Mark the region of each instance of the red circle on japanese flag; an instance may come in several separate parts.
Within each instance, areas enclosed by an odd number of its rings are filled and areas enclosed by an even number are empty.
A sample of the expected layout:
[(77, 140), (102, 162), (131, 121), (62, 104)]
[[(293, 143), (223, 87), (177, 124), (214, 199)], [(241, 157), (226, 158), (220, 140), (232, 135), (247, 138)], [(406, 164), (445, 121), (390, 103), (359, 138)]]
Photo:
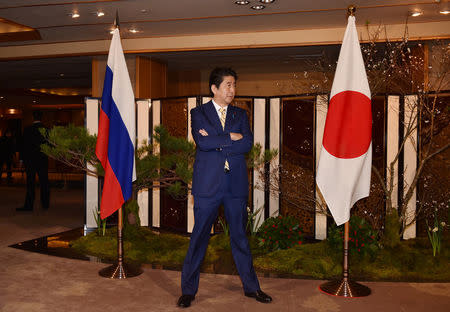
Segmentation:
[(359, 92), (351, 91), (343, 91), (333, 96), (330, 102), (324, 131), (323, 144), (324, 148), (332, 155), (339, 158), (355, 158), (365, 154), (371, 144), (372, 124), (371, 101), (366, 95)]

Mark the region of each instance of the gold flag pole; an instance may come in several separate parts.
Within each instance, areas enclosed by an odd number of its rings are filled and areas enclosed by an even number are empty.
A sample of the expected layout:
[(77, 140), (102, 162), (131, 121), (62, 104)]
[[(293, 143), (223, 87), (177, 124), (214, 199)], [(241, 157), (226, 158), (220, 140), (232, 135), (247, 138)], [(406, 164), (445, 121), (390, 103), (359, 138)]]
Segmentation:
[[(349, 237), (349, 221), (347, 221), (344, 226), (344, 236), (343, 245), (344, 249), (343, 264), (343, 275), (341, 279), (327, 282), (319, 286), (319, 289), (325, 293), (336, 296), (345, 297), (362, 297), (370, 295), (371, 291), (367, 286), (360, 284), (349, 279), (348, 245)], [(350, 5), (347, 10), (347, 16), (354, 16), (356, 9), (355, 5)]]
[[(117, 243), (118, 247), (117, 250), (118, 258), (117, 263), (103, 269), (98, 272), (100, 276), (109, 278), (114, 279), (124, 279), (140, 275), (143, 272), (139, 265), (137, 266), (124, 263), (123, 258), (123, 207), (120, 207), (118, 211)], [(116, 18), (113, 25), (117, 28), (119, 28), (119, 24), (118, 11), (116, 11)]]

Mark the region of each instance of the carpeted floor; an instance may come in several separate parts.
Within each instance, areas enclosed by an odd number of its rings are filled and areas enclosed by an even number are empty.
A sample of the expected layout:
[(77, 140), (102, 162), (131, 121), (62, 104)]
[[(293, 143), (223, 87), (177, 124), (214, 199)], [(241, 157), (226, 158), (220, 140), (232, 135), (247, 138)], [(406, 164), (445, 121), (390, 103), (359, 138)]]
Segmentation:
[[(48, 212), (16, 213), (14, 209), (24, 203), (25, 190), (23, 186), (6, 186), (2, 184), (0, 191), (0, 311), (10, 312), (91, 311), (111, 312), (116, 311), (181, 311), (176, 306), (176, 301), (179, 295), (180, 273), (175, 271), (155, 270), (145, 267), (143, 275), (125, 280), (110, 280), (98, 276), (98, 271), (106, 266), (104, 264), (49, 256), (24, 251), (8, 247), (8, 245), (81, 226), (84, 224), (83, 190), (79, 188), (65, 189), (52, 188), (51, 207)], [(434, 311), (448, 311), (450, 306), (450, 283), (435, 284), (427, 283), (363, 283), (371, 288), (372, 293), (369, 297), (351, 299), (331, 297), (320, 292), (317, 287), (324, 281), (291, 279), (260, 278), (262, 289), (275, 298), (273, 303), (265, 305), (243, 296), (239, 276), (202, 274), (199, 292), (192, 306), (186, 311), (222, 311), (226, 312), (255, 311), (313, 311), (317, 312), (348, 311), (396, 311)]]

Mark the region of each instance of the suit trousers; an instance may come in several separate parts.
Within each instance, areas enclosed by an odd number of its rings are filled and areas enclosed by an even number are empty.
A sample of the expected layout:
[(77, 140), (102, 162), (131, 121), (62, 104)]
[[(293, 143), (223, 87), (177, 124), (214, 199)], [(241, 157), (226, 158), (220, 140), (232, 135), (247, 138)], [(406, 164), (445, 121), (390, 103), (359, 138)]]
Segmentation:
[(33, 206), (35, 197), (35, 184), (36, 174), (38, 175), (40, 187), (40, 197), (43, 209), (48, 209), (49, 207), (50, 195), (48, 175), (48, 160), (38, 162), (29, 164), (25, 164), (26, 172), (26, 178), (27, 186), (26, 197), (24, 207), (26, 209), (33, 210)]
[(232, 182), (230, 173), (224, 173), (221, 185), (217, 194), (211, 197), (202, 197), (194, 196), (194, 214), (195, 222), (187, 254), (183, 266), (181, 281), (182, 293), (185, 295), (195, 295), (198, 291), (200, 268), (202, 262), (209, 242), (211, 228), (218, 215), (218, 208), (222, 203), (224, 206), (225, 217), (229, 226), (231, 250), (245, 292), (254, 292), (260, 289), (259, 283), (254, 270), (252, 257), (249, 244), (246, 235), (246, 225), (248, 216), (246, 207), (247, 205), (247, 197), (233, 197), (230, 191)]

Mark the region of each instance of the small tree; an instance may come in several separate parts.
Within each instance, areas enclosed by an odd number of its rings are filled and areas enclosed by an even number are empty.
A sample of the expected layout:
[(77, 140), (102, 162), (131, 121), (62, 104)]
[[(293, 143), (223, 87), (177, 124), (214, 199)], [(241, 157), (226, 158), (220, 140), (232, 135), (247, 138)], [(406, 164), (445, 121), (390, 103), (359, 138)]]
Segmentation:
[[(429, 161), (439, 154), (447, 150), (450, 145), (450, 141), (435, 141), (436, 135), (447, 129), (449, 116), (448, 103), (442, 103), (441, 94), (450, 87), (450, 46), (446, 43), (435, 41), (424, 44), (420, 42), (412, 43), (408, 42), (406, 25), (405, 36), (401, 41), (395, 42), (386, 41), (384, 49), (380, 49), (376, 42), (379, 32), (371, 38), (371, 42), (363, 47), (364, 55), (368, 70), (369, 81), (373, 94), (382, 93), (394, 93), (405, 97), (412, 94), (416, 95), (413, 101), (405, 101), (403, 122), (399, 126), (403, 128), (403, 136), (399, 141), (399, 147), (392, 161), (386, 165), (389, 179), (385, 180), (383, 173), (373, 166), (373, 170), (385, 195), (386, 205), (386, 219), (385, 242), (389, 245), (395, 245), (408, 227), (417, 221), (418, 217), (424, 212), (424, 205), (419, 205), (413, 214), (409, 213), (407, 209), (424, 169)], [(412, 175), (411, 184), (404, 183), (401, 195), (400, 204), (393, 200), (393, 196), (395, 187), (394, 180), (399, 159), (407, 143), (417, 143), (419, 149), (416, 168)], [(419, 132), (420, 143), (416, 142), (415, 133)], [(432, 55), (431, 59), (427, 61), (430, 50)]]
[[(134, 190), (149, 188), (165, 188), (174, 197), (182, 198), (186, 196), (192, 178), (193, 166), (195, 155), (195, 144), (186, 139), (173, 136), (161, 125), (154, 128), (154, 144), (143, 144), (136, 152), (136, 180), (133, 184)], [(81, 170), (90, 175), (103, 176), (104, 171), (95, 153), (95, 148), (97, 139), (96, 135), (90, 135), (84, 127), (70, 125), (66, 127), (56, 126), (48, 131), (48, 143), (41, 146), (44, 153), (50, 157), (67, 165)], [(247, 163), (250, 168), (264, 167), (265, 163), (270, 162), (278, 152), (267, 150), (263, 152), (261, 145), (255, 144), (247, 156)]]

